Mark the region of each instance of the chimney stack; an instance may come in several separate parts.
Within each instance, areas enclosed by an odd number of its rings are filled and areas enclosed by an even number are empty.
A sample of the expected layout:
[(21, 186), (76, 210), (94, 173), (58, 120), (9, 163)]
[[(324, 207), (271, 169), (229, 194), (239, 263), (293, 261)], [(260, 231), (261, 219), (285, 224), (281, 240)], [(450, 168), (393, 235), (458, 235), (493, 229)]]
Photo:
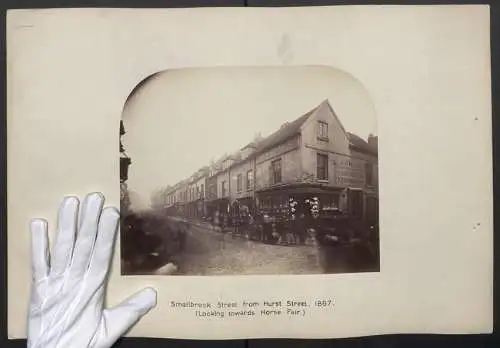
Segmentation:
[(370, 133), (368, 137), (368, 144), (373, 147), (377, 149), (378, 149), (378, 136), (374, 135)]

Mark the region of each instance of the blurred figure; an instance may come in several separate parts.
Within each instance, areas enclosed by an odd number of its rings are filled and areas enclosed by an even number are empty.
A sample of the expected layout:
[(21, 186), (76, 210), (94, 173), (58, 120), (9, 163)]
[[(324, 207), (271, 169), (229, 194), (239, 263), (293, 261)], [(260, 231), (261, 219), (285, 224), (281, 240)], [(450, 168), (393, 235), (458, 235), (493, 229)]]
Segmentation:
[(245, 237), (248, 239), (250, 239), (254, 237), (255, 232), (254, 219), (251, 213), (249, 211), (248, 216), (248, 226), (247, 231)]
[(228, 225), (228, 217), (226, 213), (224, 213), (222, 219), (222, 225), (221, 229), (223, 233), (226, 229)]
[(213, 222), (213, 229), (216, 231), (220, 231), (220, 220), (219, 211), (217, 210), (214, 215)]
[(296, 230), (295, 231), (296, 236), (296, 240), (298, 244), (304, 244), (306, 239), (307, 234), (306, 229), (306, 223), (305, 214), (301, 213), (296, 221), (295, 226)]

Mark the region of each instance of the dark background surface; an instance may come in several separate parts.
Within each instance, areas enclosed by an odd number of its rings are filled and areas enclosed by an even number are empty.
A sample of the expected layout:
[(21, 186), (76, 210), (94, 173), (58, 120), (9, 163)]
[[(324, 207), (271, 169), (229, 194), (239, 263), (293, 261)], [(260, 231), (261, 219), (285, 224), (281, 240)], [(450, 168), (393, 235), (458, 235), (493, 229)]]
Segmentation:
[[(213, 0), (125, 1), (81, 1), (76, 0), (68, 1), (33, 0), (29, 1), (2, 1), (2, 14), (0, 26), (2, 31), (0, 46), (1, 52), (0, 74), (3, 78), (3, 82), (0, 103), (2, 107), (0, 115), (0, 265), (0, 347), (26, 347), (26, 340), (7, 340), (7, 248), (6, 165), (6, 84), (5, 39), (5, 13), (7, 9), (22, 8), (87, 7), (127, 7), (131, 8), (146, 7), (154, 8), (165, 7), (210, 7), (215, 6), (250, 7), (317, 6), (334, 5), (389, 4), (418, 5), (431, 4), (490, 4), (491, 13), (492, 87), (493, 113), (493, 135), (497, 134), (499, 126), (498, 119), (500, 107), (500, 91), (499, 87), (500, 69), (500, 1), (372, 1), (296, 0), (292, 1), (280, 0)], [(347, 339), (323, 340), (287, 340), (279, 339), (265, 340), (205, 341), (173, 340), (169, 339), (142, 339), (128, 338), (119, 340), (114, 347), (123, 348), (148, 348), (171, 347), (199, 348), (203, 347), (240, 348), (297, 347), (325, 348), (330, 347), (355, 348), (362, 347), (390, 348), (399, 347), (424, 347), (428, 348), (441, 347), (500, 347), (500, 340), (497, 329), (492, 335), (387, 335)], [(494, 178), (494, 210), (495, 218), (500, 214), (497, 198), (500, 193), (498, 182), (499, 142), (494, 135), (493, 140)], [(498, 291), (499, 269), (495, 267), (494, 323), (496, 328), (499, 320)], [(495, 223), (494, 243), (495, 253), (495, 266), (498, 266), (500, 245), (499, 231)], [(364, 313), (357, 313), (361, 318)], [(23, 234), (28, 231), (18, 231)]]

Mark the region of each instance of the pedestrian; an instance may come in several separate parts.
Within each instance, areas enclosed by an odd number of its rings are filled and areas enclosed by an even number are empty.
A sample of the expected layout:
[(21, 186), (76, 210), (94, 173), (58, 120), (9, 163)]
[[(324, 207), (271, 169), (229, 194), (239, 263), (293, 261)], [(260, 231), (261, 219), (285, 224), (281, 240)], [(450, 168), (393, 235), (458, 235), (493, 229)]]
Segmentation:
[(287, 239), (286, 237), (287, 244), (296, 244), (296, 217), (294, 213), (291, 217), (290, 223), (286, 232), (286, 233)]
[(225, 212), (223, 215), (223, 220), (222, 224), (223, 222), (222, 230), (225, 231), (225, 230), (228, 225), (228, 216)]
[(239, 220), (239, 216), (234, 214), (232, 219), (234, 231), (233, 238), (237, 235), (240, 235), (240, 230), (239, 225), (240, 221)]
[(246, 234), (246, 238), (249, 239), (251, 238), (254, 233), (254, 221), (253, 217), (251, 213), (248, 213), (248, 229)]
[(306, 229), (305, 214), (301, 213), (295, 225), (296, 229), (296, 233), (297, 243), (299, 244), (303, 244), (305, 243), (306, 235)]
[(213, 229), (217, 231), (219, 231), (219, 226), (220, 222), (219, 211), (217, 210), (214, 215), (213, 222)]

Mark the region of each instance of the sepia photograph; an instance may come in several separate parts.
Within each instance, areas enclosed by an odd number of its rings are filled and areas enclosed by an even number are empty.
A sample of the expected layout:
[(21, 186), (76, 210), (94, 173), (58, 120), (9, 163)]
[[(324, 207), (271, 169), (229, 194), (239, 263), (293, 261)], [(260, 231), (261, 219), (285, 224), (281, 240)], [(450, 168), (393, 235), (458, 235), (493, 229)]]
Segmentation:
[(379, 272), (378, 179), (378, 140), (375, 115), (369, 97), (360, 83), (346, 73), (328, 67), (282, 67), (278, 68), (205, 68), (158, 72), (142, 81), (131, 93), (125, 105), (120, 125), (121, 245), (122, 274), (195, 275), (309, 274), (368, 272)]

